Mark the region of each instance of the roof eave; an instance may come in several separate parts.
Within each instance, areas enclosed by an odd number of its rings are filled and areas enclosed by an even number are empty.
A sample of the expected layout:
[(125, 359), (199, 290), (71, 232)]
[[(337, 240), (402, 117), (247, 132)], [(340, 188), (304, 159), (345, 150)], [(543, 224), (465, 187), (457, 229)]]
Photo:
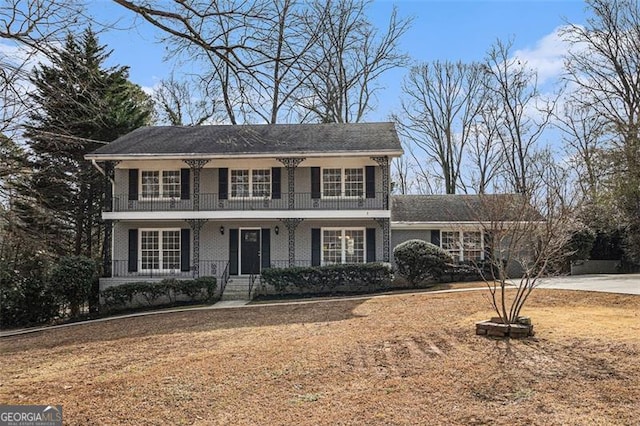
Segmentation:
[(175, 153), (167, 154), (147, 153), (125, 154), (109, 154), (89, 153), (84, 156), (85, 160), (108, 161), (141, 160), (147, 160), (151, 159), (158, 160), (208, 159), (261, 158), (290, 157), (296, 158), (321, 157), (346, 157), (378, 156), (399, 157), (404, 154), (402, 150), (376, 150), (374, 151), (342, 151), (320, 152), (280, 152), (258, 153), (212, 153), (208, 154), (202, 153)]

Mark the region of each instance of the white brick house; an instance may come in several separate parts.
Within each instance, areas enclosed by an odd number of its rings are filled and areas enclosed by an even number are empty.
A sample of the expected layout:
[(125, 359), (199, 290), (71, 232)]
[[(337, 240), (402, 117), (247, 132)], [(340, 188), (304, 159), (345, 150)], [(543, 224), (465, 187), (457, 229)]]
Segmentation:
[(181, 127), (177, 126), (140, 128), (87, 155), (88, 159), (108, 177), (110, 187), (106, 194), (103, 216), (111, 244), (105, 251), (105, 276), (101, 281), (101, 289), (119, 283), (165, 276), (185, 277), (204, 276), (255, 276), (265, 267), (320, 265), (338, 263), (390, 262), (390, 160), (403, 154), (393, 123), (356, 124), (297, 124)]

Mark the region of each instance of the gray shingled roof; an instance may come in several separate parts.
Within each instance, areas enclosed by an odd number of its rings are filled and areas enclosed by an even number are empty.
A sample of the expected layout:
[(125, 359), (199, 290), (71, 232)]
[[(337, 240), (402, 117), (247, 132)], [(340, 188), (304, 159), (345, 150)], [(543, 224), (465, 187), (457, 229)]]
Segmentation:
[[(391, 220), (395, 222), (471, 222), (497, 220), (511, 220), (522, 219), (523, 216), (518, 214), (523, 206), (522, 200), (518, 194), (495, 194), (491, 195), (401, 195), (391, 196)], [(529, 205), (531, 215), (529, 220), (538, 220), (542, 217)]]
[(396, 156), (401, 154), (402, 149), (393, 123), (353, 123), (345, 124), (331, 123), (329, 124), (285, 124), (263, 125), (219, 125), (186, 127), (182, 126), (166, 126), (144, 127), (127, 134), (87, 155), (88, 159), (115, 157), (165, 156), (234, 156), (268, 154), (308, 154), (373, 152)]

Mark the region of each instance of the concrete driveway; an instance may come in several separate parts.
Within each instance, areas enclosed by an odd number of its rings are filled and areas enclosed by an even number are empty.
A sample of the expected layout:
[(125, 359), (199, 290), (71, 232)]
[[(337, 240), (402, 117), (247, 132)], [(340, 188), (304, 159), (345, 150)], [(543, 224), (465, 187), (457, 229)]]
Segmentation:
[(585, 275), (558, 277), (545, 279), (540, 281), (539, 289), (540, 288), (579, 290), (604, 292), (630, 294), (640, 295), (640, 274), (599, 274), (597, 275)]

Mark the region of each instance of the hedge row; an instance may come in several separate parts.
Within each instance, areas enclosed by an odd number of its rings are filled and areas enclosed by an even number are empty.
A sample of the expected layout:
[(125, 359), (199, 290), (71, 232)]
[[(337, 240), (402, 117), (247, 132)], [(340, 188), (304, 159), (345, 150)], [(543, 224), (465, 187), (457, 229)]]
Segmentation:
[(121, 309), (130, 306), (134, 300), (143, 300), (150, 306), (157, 304), (158, 300), (163, 297), (167, 299), (169, 303), (174, 304), (177, 298), (182, 295), (187, 297), (191, 301), (213, 301), (216, 295), (217, 281), (215, 277), (201, 277), (191, 280), (165, 279), (159, 282), (136, 282), (128, 283), (108, 288), (101, 292), (101, 297), (103, 302), (103, 306), (108, 310)]
[(391, 268), (387, 265), (376, 263), (368, 263), (366, 264), (345, 264), (311, 267), (271, 268), (262, 271), (261, 278), (264, 283), (273, 286), (276, 292), (282, 294), (301, 292), (326, 293), (336, 291), (338, 287), (343, 287), (339, 290), (356, 292), (361, 291), (367, 291), (386, 288), (390, 286), (392, 275)]

